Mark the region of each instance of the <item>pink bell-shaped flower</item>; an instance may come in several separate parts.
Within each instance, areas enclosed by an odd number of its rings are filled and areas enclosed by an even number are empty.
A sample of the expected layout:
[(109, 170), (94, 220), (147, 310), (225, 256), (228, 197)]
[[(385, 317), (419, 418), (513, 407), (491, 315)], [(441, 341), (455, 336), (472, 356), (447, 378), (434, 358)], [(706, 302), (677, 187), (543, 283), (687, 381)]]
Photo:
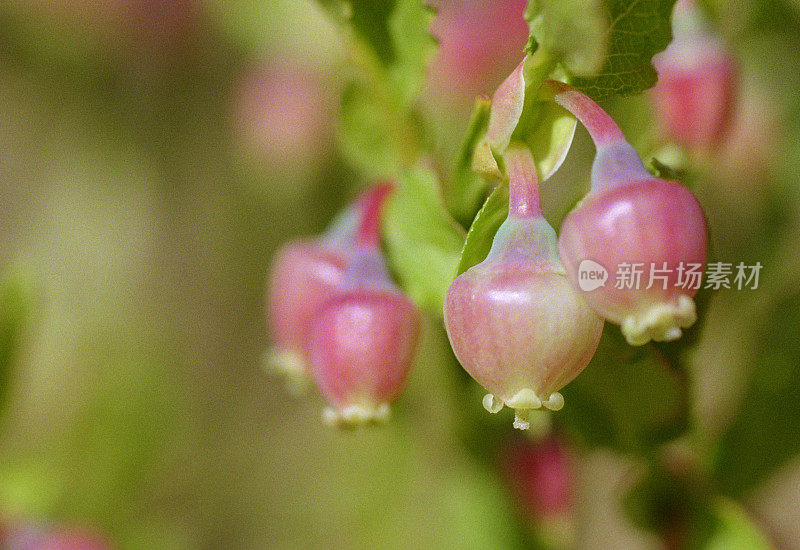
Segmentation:
[(330, 406), (323, 412), (323, 420), (328, 424), (348, 427), (373, 422), (385, 422), (389, 415), (389, 405), (403, 388), (417, 351), (421, 330), (421, 319), (418, 309), (391, 281), (380, 247), (380, 209), (392, 186), (384, 185), (373, 189), (366, 198), (353, 256), (337, 291), (314, 315), (309, 327), (308, 355), (318, 387)]
[(681, 183), (654, 177), (644, 166), (639, 156), (610, 117), (593, 101), (577, 90), (563, 83), (551, 80), (545, 83), (553, 93), (555, 101), (569, 110), (586, 126), (595, 143), (597, 151), (592, 169), (590, 194), (562, 221), (559, 238), (559, 252), (569, 277), (595, 311), (619, 326), (630, 345), (641, 345), (651, 340), (670, 341), (680, 337), (684, 328), (691, 326), (697, 320), (693, 297), (700, 285), (706, 255), (707, 231), (703, 210), (694, 195)]
[(490, 392), (484, 399), (484, 407), (494, 414), (505, 405), (515, 410), (514, 427), (527, 430), (529, 411), (543, 407), (558, 411), (565, 402), (558, 390), (572, 380), (586, 367), (596, 350), (602, 331), (603, 321), (585, 302), (567, 278), (558, 256), (555, 232), (542, 215), (537, 176), (532, 156), (526, 147), (513, 143), (506, 150), (505, 157), (510, 189), (509, 215), (495, 236), (490, 253), (484, 261), (457, 277), (447, 291), (443, 308), (446, 329), (455, 354), (468, 373)]
[(658, 72), (658, 82), (652, 90), (652, 95), (661, 127), (666, 135), (682, 145), (691, 149), (708, 150), (720, 143), (730, 123), (737, 71), (731, 56), (722, 43), (708, 28), (698, 8), (692, 0), (680, 0), (675, 6), (673, 16), (673, 41), (664, 51), (654, 56), (653, 62)]
[(515, 496), (529, 516), (539, 519), (570, 515), (573, 509), (575, 494), (574, 477), (566, 447), (556, 436), (550, 436), (540, 441), (533, 442), (528, 439), (521, 439), (508, 446), (503, 457), (503, 469), (510, 483)]
[(269, 369), (285, 377), (290, 390), (298, 392), (305, 386), (310, 374), (305, 354), (307, 346), (309, 323), (314, 313), (333, 296), (342, 283), (346, 269), (355, 249), (355, 231), (367, 196), (362, 196), (338, 215), (329, 228), (321, 237), (294, 240), (284, 246), (274, 259), (268, 283), (267, 306), (267, 316), (274, 343), (267, 353), (267, 364)]

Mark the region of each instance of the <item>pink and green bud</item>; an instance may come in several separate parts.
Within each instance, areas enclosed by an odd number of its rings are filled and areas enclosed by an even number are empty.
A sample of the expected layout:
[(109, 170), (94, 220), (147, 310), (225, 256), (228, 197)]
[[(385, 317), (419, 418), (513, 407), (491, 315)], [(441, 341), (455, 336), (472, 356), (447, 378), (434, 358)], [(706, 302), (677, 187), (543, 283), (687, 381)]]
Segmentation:
[(267, 304), (267, 317), (274, 343), (266, 355), (267, 368), (285, 377), (288, 389), (294, 393), (301, 393), (309, 380), (310, 371), (306, 354), (310, 321), (319, 308), (334, 296), (343, 283), (345, 273), (355, 251), (356, 233), (368, 194), (364, 194), (337, 216), (324, 234), (317, 238), (298, 239), (287, 244), (278, 252), (273, 262), (268, 283)]
[(706, 150), (718, 146), (730, 125), (737, 73), (734, 61), (722, 42), (713, 34), (706, 24), (698, 7), (692, 1), (681, 1), (676, 4), (673, 16), (673, 41), (665, 50), (654, 57), (653, 62), (658, 72), (658, 82), (651, 92), (660, 124), (667, 137), (690, 149)]
[(421, 333), (421, 316), (416, 307), (391, 281), (380, 247), (380, 211), (392, 186), (384, 185), (375, 188), (365, 197), (363, 214), (358, 228), (353, 256), (335, 293), (315, 314), (310, 325), (307, 354), (319, 389), (330, 406), (323, 412), (323, 420), (328, 424), (347, 427), (369, 423), (383, 423), (389, 418), (390, 404), (401, 392), (414, 361)]
[(516, 441), (505, 450), (503, 461), (504, 470), (514, 493), (521, 506), (530, 517), (538, 519), (572, 515), (575, 497), (574, 476), (569, 455), (563, 443), (555, 437), (551, 436), (541, 441), (532, 442), (526, 438)]
[(303, 173), (309, 166), (313, 167), (319, 163), (325, 150), (325, 142), (330, 136), (333, 124), (333, 112), (330, 93), (325, 92), (328, 88), (320, 71), (295, 63), (287, 62), (255, 65), (246, 70), (236, 90), (233, 100), (233, 123), (243, 145), (252, 156), (259, 159), (276, 172)]
[[(499, 86), (492, 97), (490, 114), (485, 135), (476, 145), (472, 164), (473, 170), (488, 180), (501, 181), (506, 177), (503, 171), (503, 157), (512, 140), (528, 147), (533, 153), (535, 166), (541, 178), (546, 179), (560, 167), (566, 157), (574, 135), (577, 120), (567, 111), (547, 100), (540, 92), (537, 78), (542, 77), (543, 71), (550, 72), (548, 61), (535, 56), (525, 58)], [(534, 78), (528, 72), (540, 75)], [(528, 97), (531, 93), (536, 97)]]
[(457, 357), (469, 374), (491, 393), (484, 398), (484, 408), (495, 414), (505, 405), (515, 410), (514, 427), (527, 430), (529, 411), (543, 407), (558, 411), (565, 402), (558, 390), (575, 378), (588, 365), (600, 339), (603, 322), (588, 306), (566, 277), (558, 256), (555, 232), (542, 215), (536, 171), (529, 149), (513, 143), (505, 154), (510, 190), (509, 216), (496, 234), (490, 253), (484, 261), (457, 277), (446, 293), (444, 304), (444, 319), (450, 342)]
[(431, 25), (432, 34), (439, 40), (439, 53), (432, 63), (430, 73), (435, 87), (451, 99), (454, 93), (470, 100), (476, 95), (492, 89), (512, 66), (528, 40), (528, 26), (523, 16), (527, 0), (481, 0), (465, 2), (461, 0), (443, 0), (436, 3), (438, 13)]
[[(587, 128), (595, 143), (597, 151), (592, 169), (590, 194), (563, 220), (559, 238), (559, 253), (570, 279), (583, 293), (583, 298), (604, 318), (619, 325), (628, 342), (633, 345), (641, 345), (651, 340), (668, 341), (680, 338), (683, 329), (692, 325), (696, 319), (694, 296), (701, 282), (694, 274), (702, 271), (706, 255), (707, 228), (702, 208), (690, 191), (678, 182), (657, 178), (648, 172), (636, 151), (628, 144), (618, 126), (597, 104), (580, 92), (560, 82), (548, 81), (546, 85), (552, 92), (556, 102), (573, 112)], [(582, 280), (589, 272), (602, 271), (609, 276), (598, 285)]]

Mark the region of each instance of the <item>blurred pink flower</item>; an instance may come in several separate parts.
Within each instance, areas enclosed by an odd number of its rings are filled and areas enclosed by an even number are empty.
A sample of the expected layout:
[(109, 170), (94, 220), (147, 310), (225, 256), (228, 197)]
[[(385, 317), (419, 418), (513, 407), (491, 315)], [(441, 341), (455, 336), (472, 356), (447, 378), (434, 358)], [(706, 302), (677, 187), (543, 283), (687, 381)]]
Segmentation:
[(17, 7), (33, 17), (52, 18), (65, 22), (81, 24), (76, 30), (89, 32), (94, 35), (119, 38), (123, 37), (135, 43), (162, 45), (177, 44), (191, 35), (197, 30), (203, 14), (203, 5), (201, 0), (105, 0), (101, 1), (57, 0), (11, 0)]
[(503, 459), (505, 472), (514, 494), (524, 511), (534, 518), (545, 518), (570, 515), (574, 499), (574, 480), (568, 454), (562, 442), (552, 437), (539, 442), (533, 442), (521, 439), (508, 447)]
[(436, 3), (438, 13), (431, 26), (431, 32), (440, 40), (440, 49), (430, 68), (430, 76), (435, 88), (446, 93), (455, 93), (471, 99), (474, 95), (493, 90), (524, 56), (523, 51), (528, 39), (528, 27), (523, 15), (528, 0), (474, 0), (468, 1), (442, 0)]
[(735, 61), (723, 42), (711, 31), (698, 7), (692, 2), (682, 0), (675, 7), (672, 20), (673, 40), (668, 47), (653, 58), (653, 62), (658, 72), (658, 81), (651, 92), (661, 128), (667, 137), (690, 149), (707, 150), (716, 147), (724, 138), (732, 117), (732, 108), (737, 85), (737, 70)]
[(255, 65), (247, 69), (235, 93), (234, 102), (234, 123), (247, 148), (264, 161), (280, 169), (290, 169), (292, 165), (315, 163), (323, 155), (325, 142), (329, 138), (332, 122), (331, 104), (333, 91), (320, 74), (289, 63)]
[(43, 541), (33, 545), (32, 550), (110, 550), (111, 546), (96, 534), (87, 531), (68, 529), (63, 529), (52, 532), (45, 536)]
[(4, 531), (0, 530), (0, 547), (7, 550), (112, 550), (112, 546), (101, 536), (92, 530), (69, 527), (56, 528), (51, 530), (35, 525), (15, 524)]

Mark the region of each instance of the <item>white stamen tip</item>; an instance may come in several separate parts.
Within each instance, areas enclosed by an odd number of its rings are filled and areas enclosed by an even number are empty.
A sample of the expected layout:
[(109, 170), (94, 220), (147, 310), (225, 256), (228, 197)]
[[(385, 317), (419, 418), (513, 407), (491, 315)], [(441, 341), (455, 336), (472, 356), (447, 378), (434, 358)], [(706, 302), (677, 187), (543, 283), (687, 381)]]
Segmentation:
[(368, 420), (371, 416), (365, 408), (357, 405), (351, 405), (342, 409), (341, 413), (342, 420), (348, 424), (354, 425), (361, 424)]
[(504, 404), (503, 402), (492, 394), (487, 394), (482, 398), (482, 403), (485, 409), (489, 412), (493, 414), (497, 413), (503, 408)]
[(542, 405), (546, 408), (552, 411), (557, 411), (562, 409), (565, 402), (563, 396), (558, 392), (554, 392), (548, 399), (542, 402)]
[(291, 350), (276, 346), (267, 349), (263, 356), (263, 366), (265, 371), (269, 374), (274, 374), (284, 378), (287, 392), (292, 395), (297, 396), (301, 396), (306, 393), (310, 382), (305, 362), (301, 354)]
[(696, 309), (693, 299), (681, 294), (675, 303), (660, 303), (656, 304), (627, 316), (621, 323), (621, 329), (629, 345), (642, 345), (651, 340), (660, 341), (674, 341), (681, 337), (682, 333), (681, 329), (691, 326), (697, 319)]

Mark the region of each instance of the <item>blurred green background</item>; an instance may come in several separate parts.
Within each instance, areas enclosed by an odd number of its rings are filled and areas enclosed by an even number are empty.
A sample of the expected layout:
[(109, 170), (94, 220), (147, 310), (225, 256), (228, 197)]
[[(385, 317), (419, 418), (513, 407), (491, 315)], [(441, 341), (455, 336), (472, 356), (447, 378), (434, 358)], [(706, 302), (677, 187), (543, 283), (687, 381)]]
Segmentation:
[[(367, 182), (336, 153), (336, 110), (348, 69), (336, 34), (317, 5), (305, 0), (112, 2), (10, 0), (0, 3), (0, 268), (23, 289), (29, 313), (14, 355), (5, 415), (0, 419), (0, 517), (94, 526), (122, 548), (498, 548), (524, 545), (516, 526), (520, 515), (490, 460), (477, 459), (463, 443), (464, 415), (481, 415), (480, 391), (465, 392), (438, 321), (430, 318), (418, 364), (387, 428), (349, 433), (332, 432), (319, 422), (320, 398), (292, 399), (260, 366), (269, 339), (263, 311), (265, 277), (275, 249), (289, 237), (317, 233)], [(783, 394), (767, 384), (746, 395), (757, 437), (742, 428), (743, 454), (758, 457), (794, 434), (771, 430), (782, 413), (797, 421), (800, 392), (796, 373), (800, 356), (800, 237), (797, 212), (800, 157), (800, 56), (800, 3), (719, 1), (709, 6), (741, 63), (742, 80), (734, 131), (717, 157), (697, 160), (659, 148), (649, 122), (647, 97), (617, 101), (609, 106), (641, 148), (693, 169), (696, 191), (709, 216), (715, 256), (726, 261), (764, 264), (759, 291), (723, 291), (714, 296), (691, 356), (699, 431), (711, 440), (733, 422), (750, 372), (784, 372)], [(575, 458), (578, 489), (578, 544), (583, 548), (659, 548), (659, 541), (624, 518), (619, 500), (640, 467), (607, 449), (586, 449)], [(473, 94), (492, 91), (518, 61), (526, 37), (510, 34), (482, 76), (452, 89), (432, 77), (422, 107), (432, 129), (428, 138), (437, 159), (450, 159), (467, 122)], [(800, 548), (800, 463), (789, 463), (745, 493), (746, 506), (784, 548)], [(593, 151), (587, 136), (580, 132), (566, 166), (544, 187), (545, 198), (584, 176)]]

